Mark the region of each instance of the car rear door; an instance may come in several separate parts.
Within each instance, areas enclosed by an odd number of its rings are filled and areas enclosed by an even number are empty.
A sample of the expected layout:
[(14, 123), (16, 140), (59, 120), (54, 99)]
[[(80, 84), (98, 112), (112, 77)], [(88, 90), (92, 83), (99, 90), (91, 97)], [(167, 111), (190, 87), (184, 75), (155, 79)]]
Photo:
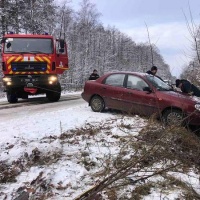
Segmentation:
[(102, 85), (101, 86), (101, 95), (104, 99), (106, 106), (106, 107), (111, 108), (122, 110), (120, 109), (121, 107), (123, 102), (122, 99), (124, 87), (125, 81), (125, 74), (118, 73), (120, 74), (112, 74), (110, 75), (104, 80)]
[(145, 88), (149, 88), (149, 86), (145, 80), (138, 76), (134, 75), (127, 75), (126, 81), (125, 82), (126, 90), (124, 90), (122, 98), (126, 111), (132, 113), (149, 116), (156, 112), (157, 112), (156, 96), (154, 92), (145, 91), (144, 92)]

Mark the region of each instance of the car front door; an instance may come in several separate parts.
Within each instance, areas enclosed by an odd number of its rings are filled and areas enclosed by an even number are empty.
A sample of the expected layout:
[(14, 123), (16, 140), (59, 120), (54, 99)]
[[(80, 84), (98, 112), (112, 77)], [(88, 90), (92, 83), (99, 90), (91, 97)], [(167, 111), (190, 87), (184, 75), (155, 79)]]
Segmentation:
[(135, 75), (128, 75), (127, 80), (126, 78), (125, 84), (126, 90), (124, 90), (122, 100), (123, 98), (123, 100), (125, 108), (123, 109), (131, 113), (135, 113), (137, 114), (149, 116), (156, 112), (157, 111), (156, 107), (156, 96), (154, 92), (152, 91), (144, 91), (148, 89), (149, 88), (150, 89), (148, 84), (140, 77)]

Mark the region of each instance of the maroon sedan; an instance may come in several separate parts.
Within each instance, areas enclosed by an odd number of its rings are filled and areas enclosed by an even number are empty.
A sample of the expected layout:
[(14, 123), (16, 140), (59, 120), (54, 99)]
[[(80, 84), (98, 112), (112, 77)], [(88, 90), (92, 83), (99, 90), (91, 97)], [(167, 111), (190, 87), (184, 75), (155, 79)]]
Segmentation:
[(186, 123), (192, 125), (200, 125), (200, 99), (198, 102), (198, 99), (179, 92), (174, 91), (172, 87), (168, 85), (155, 76), (150, 75), (145, 73), (127, 72), (115, 72), (104, 75), (95, 81), (87, 81), (84, 87), (84, 91), (82, 94), (83, 99), (88, 102), (94, 112), (100, 112), (106, 108), (110, 108), (125, 111), (131, 113), (148, 116), (155, 114), (160, 118), (164, 120), (168, 124), (180, 124)]

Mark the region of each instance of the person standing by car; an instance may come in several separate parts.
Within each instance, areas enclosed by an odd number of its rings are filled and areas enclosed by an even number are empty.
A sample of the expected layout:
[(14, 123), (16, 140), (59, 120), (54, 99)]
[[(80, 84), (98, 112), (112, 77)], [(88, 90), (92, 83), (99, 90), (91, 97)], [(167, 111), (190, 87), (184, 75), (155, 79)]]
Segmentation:
[(150, 74), (155, 76), (157, 72), (157, 70), (158, 70), (156, 66), (152, 66), (150, 71), (149, 69), (146, 73)]
[(193, 95), (199, 97), (200, 97), (200, 90), (194, 85), (187, 80), (182, 79), (180, 80), (181, 79), (176, 79), (176, 87), (182, 89), (180, 90), (184, 93), (190, 94), (188, 95)]
[(158, 68), (155, 66), (153, 66), (152, 65), (151, 70), (149, 70), (145, 73), (150, 74), (154, 76), (155, 76), (164, 82), (164, 80), (160, 77), (156, 75)]
[(98, 70), (94, 69), (92, 74), (90, 75), (89, 80), (95, 80), (99, 78), (99, 74), (98, 76), (97, 71)]

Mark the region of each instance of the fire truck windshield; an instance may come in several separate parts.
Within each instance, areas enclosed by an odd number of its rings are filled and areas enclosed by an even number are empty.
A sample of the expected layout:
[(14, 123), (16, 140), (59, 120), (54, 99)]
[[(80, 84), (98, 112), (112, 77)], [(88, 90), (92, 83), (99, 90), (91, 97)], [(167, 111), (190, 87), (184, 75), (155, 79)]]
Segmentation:
[(42, 38), (6, 38), (4, 45), (4, 53), (42, 53), (49, 54), (53, 53), (53, 44), (51, 39), (47, 38), (48, 39)]

